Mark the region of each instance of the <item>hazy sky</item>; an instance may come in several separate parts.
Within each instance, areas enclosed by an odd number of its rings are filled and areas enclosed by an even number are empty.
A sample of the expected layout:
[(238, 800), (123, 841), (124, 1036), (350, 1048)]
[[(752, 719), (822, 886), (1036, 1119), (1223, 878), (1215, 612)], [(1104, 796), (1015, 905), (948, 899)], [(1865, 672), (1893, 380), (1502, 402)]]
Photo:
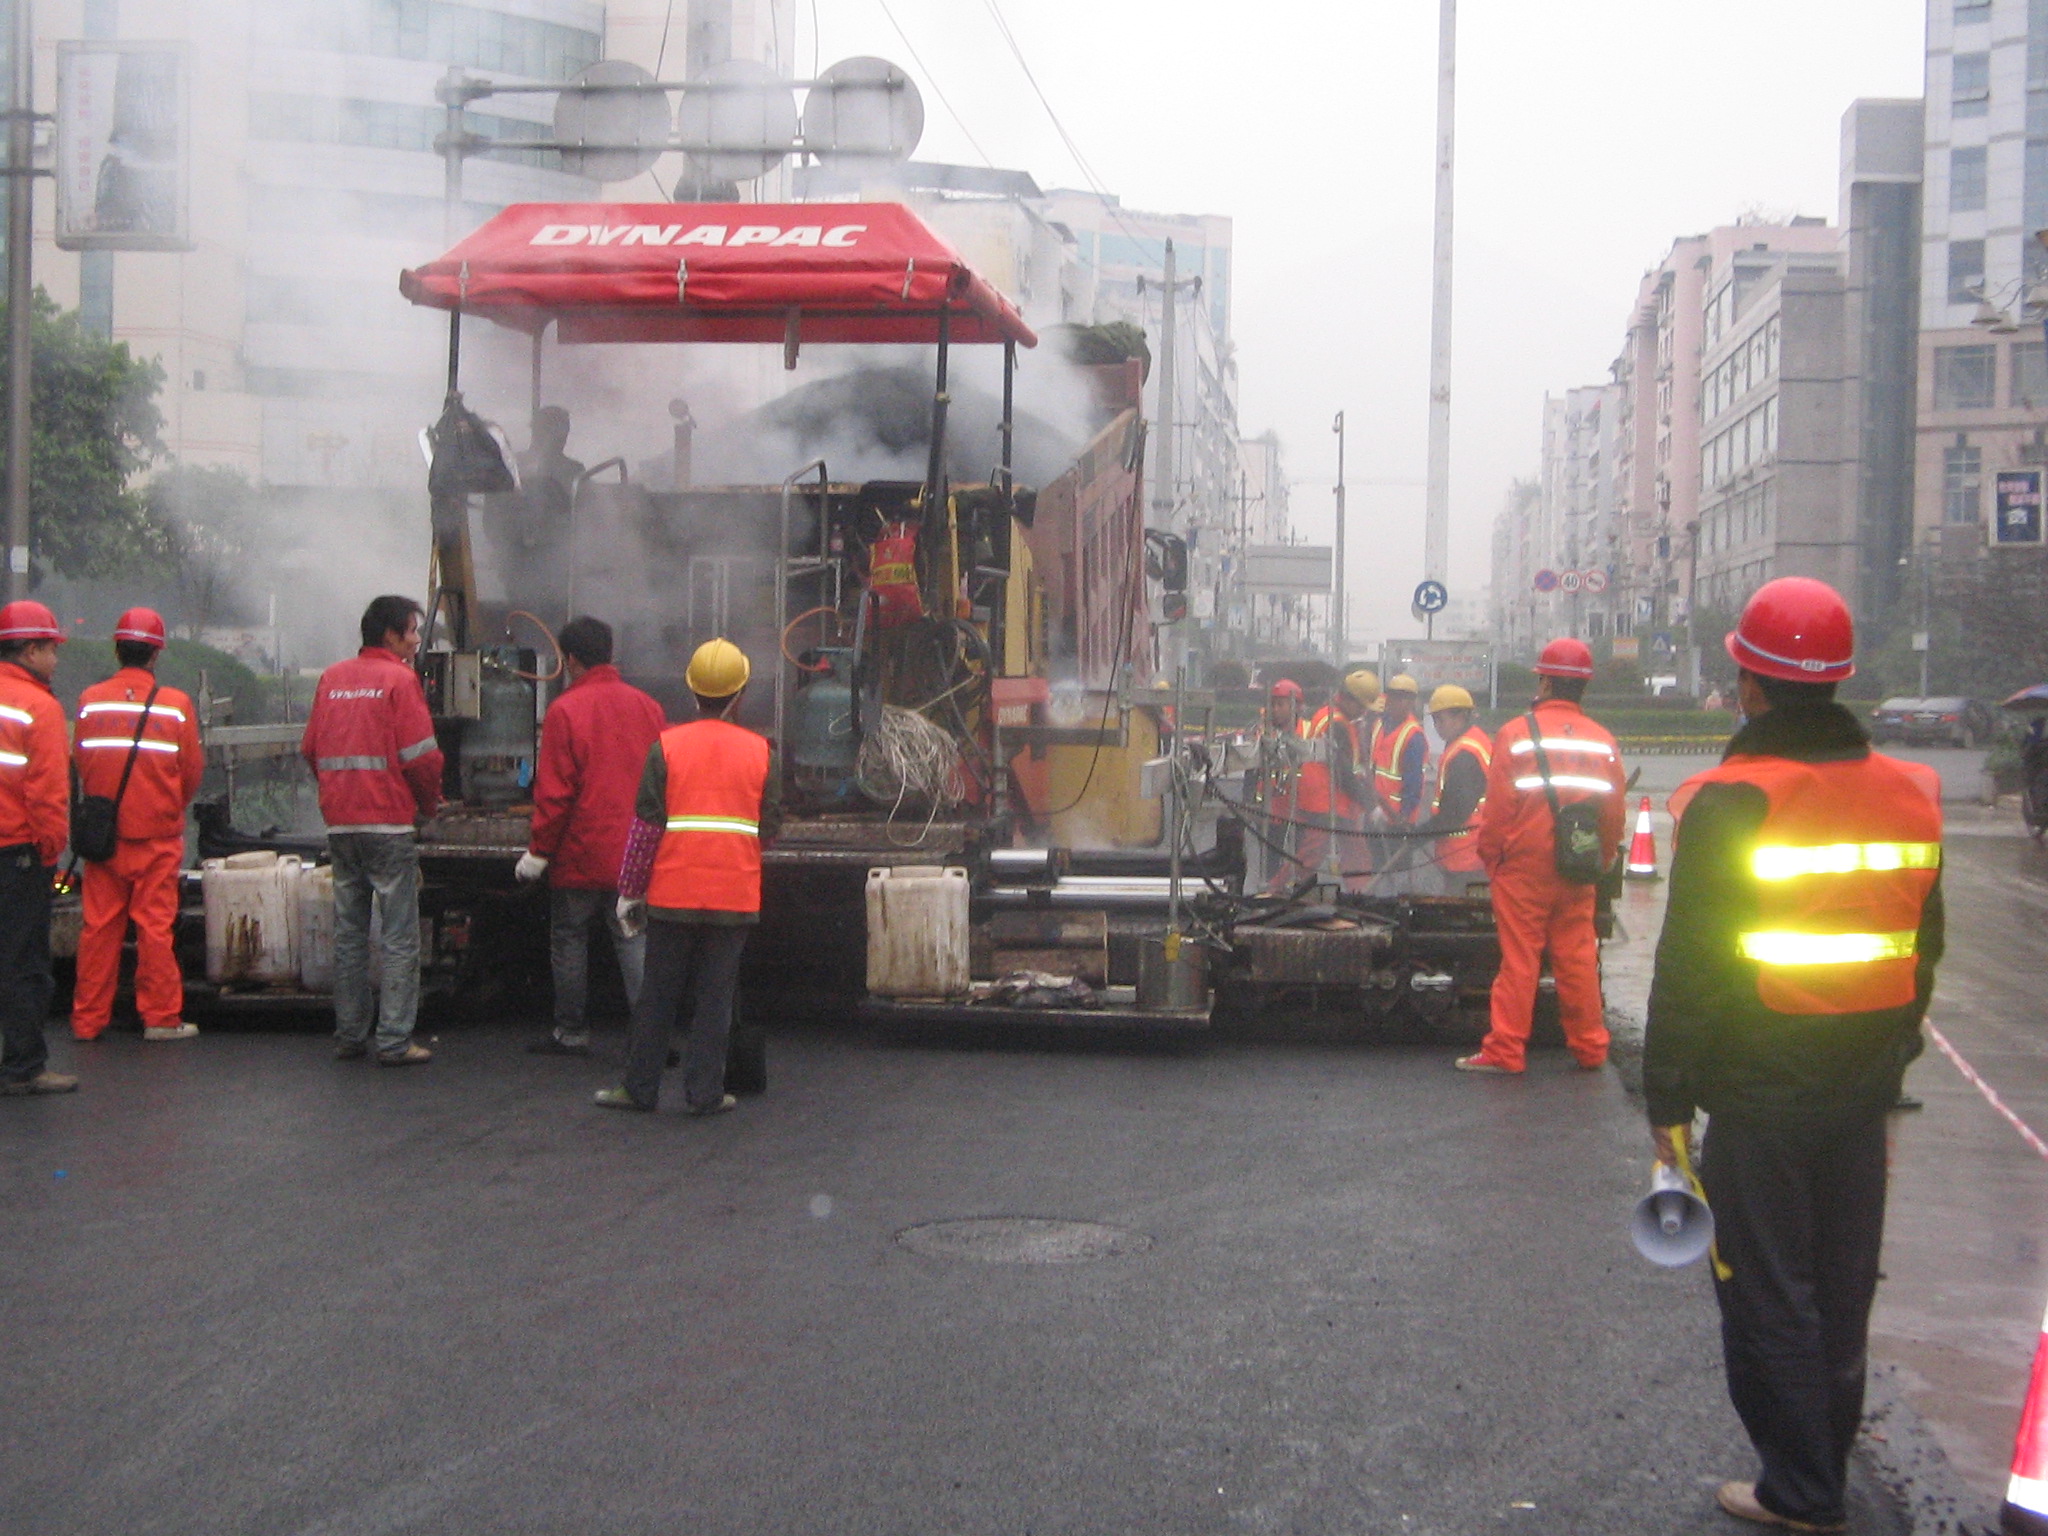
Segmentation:
[[(1435, 0), (997, 0), (1055, 110), (1104, 185), (1135, 208), (1227, 214), (1235, 220), (1235, 304), (1244, 430), (1278, 429), (1288, 456), (1297, 524), (1311, 540), (1328, 538), (1334, 410), (1348, 412), (1353, 630), (1408, 633), (1407, 595), (1420, 575), (1437, 13)], [(1461, 4), (1452, 590), (1469, 593), (1488, 581), (1488, 530), (1509, 480), (1535, 471), (1542, 394), (1606, 379), (1639, 278), (1674, 239), (1760, 208), (1835, 217), (1839, 117), (1854, 97), (1920, 95), (1924, 0), (1466, 0)], [(920, 67), (876, 0), (798, 0), (800, 64), (808, 66), (814, 13), (822, 62), (862, 52), (898, 60), (925, 89), (927, 124), (920, 159), (982, 160), (932, 89), (934, 77), (990, 159), (1054, 185), (1087, 185), (1003, 43), (984, 0), (886, 0), (924, 64)]]

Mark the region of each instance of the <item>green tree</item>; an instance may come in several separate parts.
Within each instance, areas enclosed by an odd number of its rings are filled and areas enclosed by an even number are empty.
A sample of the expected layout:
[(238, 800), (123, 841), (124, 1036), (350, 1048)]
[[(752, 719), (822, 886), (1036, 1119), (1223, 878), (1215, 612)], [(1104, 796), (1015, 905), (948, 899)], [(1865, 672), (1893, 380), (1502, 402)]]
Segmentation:
[(175, 465), (155, 476), (143, 496), (149, 523), (163, 532), (193, 635), (222, 620), (234, 606), (244, 562), (257, 545), (258, 492), (243, 471), (229, 467)]
[[(72, 578), (92, 578), (162, 567), (170, 552), (165, 528), (154, 522), (134, 481), (163, 451), (157, 396), (165, 377), (160, 363), (133, 357), (125, 343), (108, 342), (85, 331), (76, 313), (62, 310), (38, 287), (33, 298), (32, 333), (31, 556), (38, 566)], [(0, 411), (8, 405), (4, 370), (0, 370)]]

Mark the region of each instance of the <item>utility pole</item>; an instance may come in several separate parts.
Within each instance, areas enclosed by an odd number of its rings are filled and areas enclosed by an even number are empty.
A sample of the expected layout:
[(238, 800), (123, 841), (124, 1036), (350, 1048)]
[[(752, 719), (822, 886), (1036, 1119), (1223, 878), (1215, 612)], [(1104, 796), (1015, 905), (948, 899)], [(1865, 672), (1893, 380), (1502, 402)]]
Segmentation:
[(1456, 0), (1440, 0), (1440, 23), (1434, 245), (1424, 553), (1424, 577), (1448, 584), (1448, 541), (1452, 350), (1453, 198), (1455, 95)]
[(1331, 645), (1333, 662), (1340, 668), (1345, 664), (1348, 651), (1348, 616), (1346, 598), (1346, 492), (1345, 469), (1345, 413), (1339, 410), (1335, 416), (1332, 429), (1337, 437), (1337, 475), (1334, 490), (1334, 528), (1331, 600)]
[(29, 591), (31, 407), (32, 377), (32, 295), (34, 136), (33, 60), (34, 30), (32, 0), (12, 0), (12, 63), (8, 123), (8, 217), (7, 234), (8, 376), (9, 398), (6, 471), (8, 571), (7, 588), (10, 599), (24, 598)]
[(1156, 481), (1153, 498), (1157, 526), (1167, 532), (1173, 531), (1175, 460), (1174, 416), (1176, 404), (1176, 310), (1177, 290), (1176, 257), (1173, 241), (1169, 239), (1164, 245), (1161, 331), (1161, 352), (1157, 402), (1159, 441), (1155, 458)]

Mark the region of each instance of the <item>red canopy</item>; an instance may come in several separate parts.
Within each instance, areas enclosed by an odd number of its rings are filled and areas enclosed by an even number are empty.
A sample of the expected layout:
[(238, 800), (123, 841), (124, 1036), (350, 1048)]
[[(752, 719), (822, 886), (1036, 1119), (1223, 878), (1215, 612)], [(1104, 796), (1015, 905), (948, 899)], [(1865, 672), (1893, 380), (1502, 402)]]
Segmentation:
[(1037, 341), (1014, 307), (905, 206), (892, 203), (816, 203), (812, 204), (519, 204), (507, 208), (439, 259), (400, 274), (401, 292), (413, 303), (477, 314), (532, 333), (554, 320), (562, 342), (935, 343), (941, 310), (950, 316), (950, 340), (971, 343)]

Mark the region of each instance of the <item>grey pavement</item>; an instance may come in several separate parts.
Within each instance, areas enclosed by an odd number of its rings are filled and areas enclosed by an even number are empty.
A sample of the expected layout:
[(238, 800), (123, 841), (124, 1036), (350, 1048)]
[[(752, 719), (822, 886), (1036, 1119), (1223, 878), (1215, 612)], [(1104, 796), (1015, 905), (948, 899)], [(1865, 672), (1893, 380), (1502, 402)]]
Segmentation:
[[(76, 1053), (86, 1087), (73, 1099), (0, 1102), (0, 1305), (9, 1351), (9, 1475), (0, 1481), (0, 1531), (30, 1533), (942, 1532), (1659, 1533), (1729, 1533), (1711, 1487), (1754, 1466), (1724, 1396), (1706, 1275), (1650, 1269), (1628, 1248), (1622, 1222), (1648, 1171), (1639, 1113), (1612, 1072), (1586, 1076), (1546, 1051), (1521, 1082), (1456, 1075), (1442, 1049), (1218, 1044), (1203, 1052), (952, 1050), (794, 1027), (776, 1030), (773, 1091), (712, 1122), (601, 1113), (586, 1098), (616, 1067), (523, 1055), (532, 1026), (443, 1030), (433, 1066), (400, 1073), (332, 1060), (316, 1035), (214, 1031), (175, 1049), (120, 1036)], [(1075, 1264), (985, 1262), (1002, 1246), (920, 1252), (897, 1235), (930, 1222), (1018, 1217), (1104, 1223), (1127, 1234), (1118, 1255)], [(1904, 1532), (1888, 1496), (1859, 1480), (1855, 1530)]]

